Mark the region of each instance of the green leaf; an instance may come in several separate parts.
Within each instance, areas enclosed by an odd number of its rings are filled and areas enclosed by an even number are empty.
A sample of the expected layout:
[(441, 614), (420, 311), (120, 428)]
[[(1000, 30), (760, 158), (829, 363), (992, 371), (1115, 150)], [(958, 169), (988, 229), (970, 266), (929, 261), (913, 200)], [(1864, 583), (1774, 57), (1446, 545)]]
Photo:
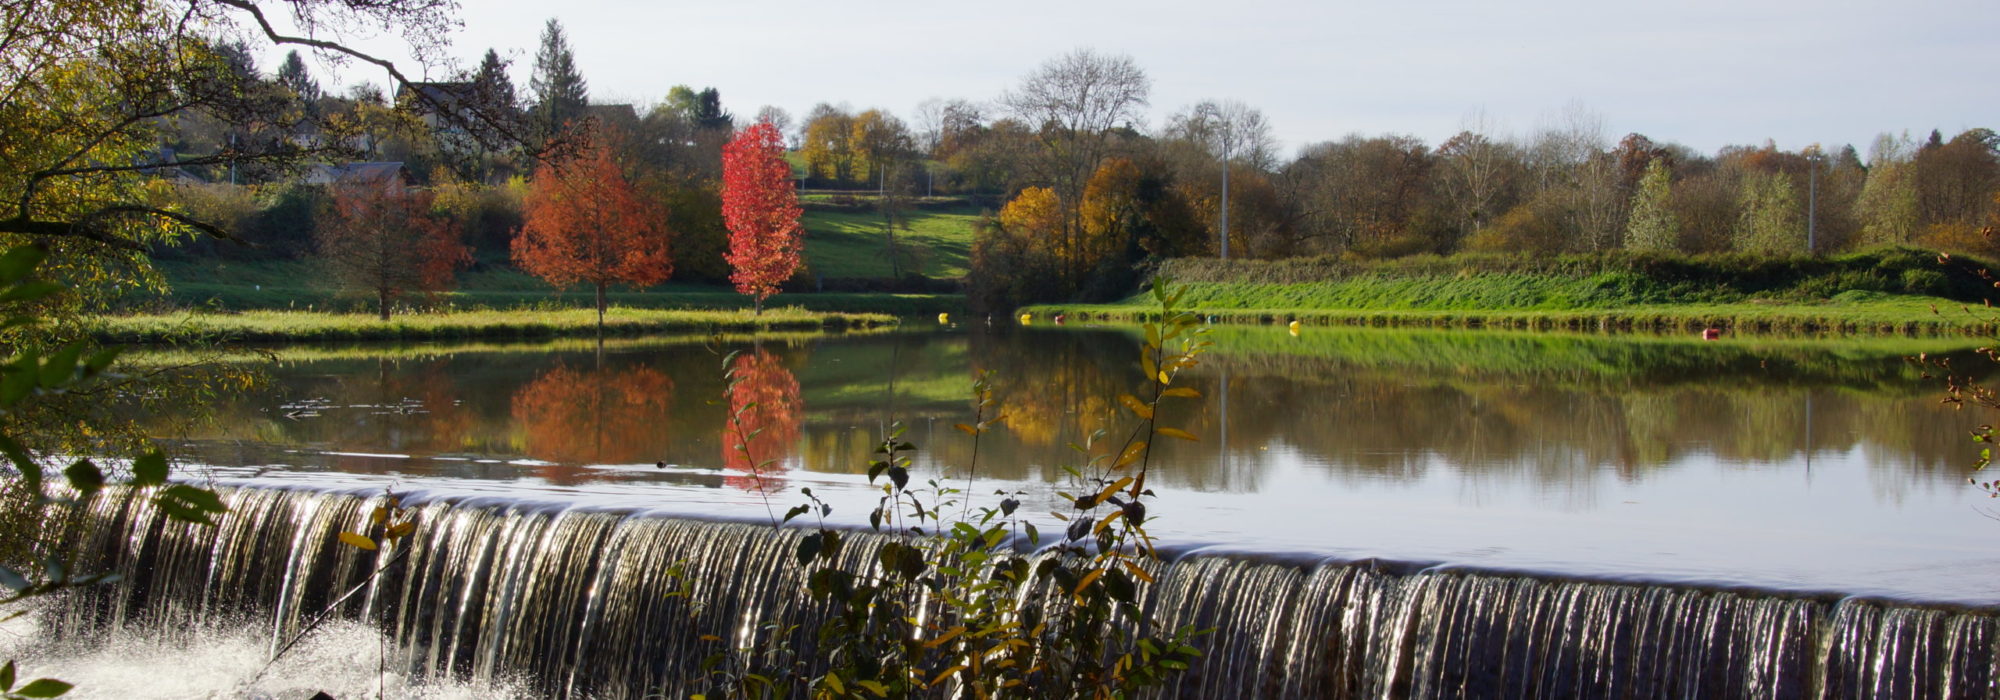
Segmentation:
[(30, 489), (39, 493), (43, 475), (43, 471), (39, 463), (33, 460), (19, 443), (4, 435), (0, 435), (0, 453), (5, 455), (22, 475), (24, 480)]
[(154, 501), (166, 512), (169, 518), (179, 521), (210, 525), (215, 524), (207, 515), (225, 513), (227, 509), (216, 494), (209, 490), (185, 484), (172, 484), (163, 489)]
[(64, 290), (63, 285), (44, 281), (30, 281), (17, 284), (0, 292), (0, 303), (27, 301), (39, 299)]
[(165, 482), (169, 471), (167, 462), (162, 452), (154, 451), (140, 457), (133, 462), (132, 466), (133, 474), (132, 485), (142, 487), (159, 485)]
[(782, 522), (788, 522), (793, 519), (810, 511), (810, 505), (801, 504), (788, 510)]
[(16, 673), (16, 668), (14, 660), (8, 660), (4, 667), (0, 667), (0, 691), (10, 691), (15, 683)]
[(75, 462), (64, 471), (65, 476), (72, 488), (87, 496), (101, 490), (105, 482), (102, 472), (90, 461), (86, 459)]
[(71, 343), (47, 358), (40, 370), (39, 384), (46, 389), (57, 389), (74, 382), (78, 362), (84, 349), (80, 343)]
[(73, 688), (72, 684), (57, 680), (44, 678), (33, 681), (14, 692), (18, 696), (28, 698), (52, 698), (61, 696)]
[(12, 407), (27, 397), (38, 386), (39, 374), (36, 369), (39, 365), (39, 357), (31, 351), (25, 351), (20, 359), (6, 367), (4, 379), (0, 379), (0, 407)]
[(819, 553), (823, 546), (822, 533), (814, 533), (801, 539), (795, 553), (795, 557), (801, 566), (811, 562)]
[(113, 346), (99, 350), (84, 361), (87, 376), (100, 373), (109, 368), (112, 363), (124, 352), (123, 346)]
[(0, 256), (0, 284), (10, 284), (20, 281), (29, 275), (47, 255), (47, 250), (40, 246), (29, 244), (12, 247)]

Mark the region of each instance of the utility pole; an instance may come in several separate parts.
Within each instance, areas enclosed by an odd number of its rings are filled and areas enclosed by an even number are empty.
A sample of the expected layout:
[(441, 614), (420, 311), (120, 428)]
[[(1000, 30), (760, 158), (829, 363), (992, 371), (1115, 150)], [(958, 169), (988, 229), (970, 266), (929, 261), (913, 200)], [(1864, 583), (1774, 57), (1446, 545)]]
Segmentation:
[(1222, 260), (1227, 260), (1229, 256), (1229, 186), (1231, 139), (1226, 130), (1223, 139), (1222, 178), (1222, 188), (1220, 210), (1220, 219), (1221, 241), (1220, 251)]

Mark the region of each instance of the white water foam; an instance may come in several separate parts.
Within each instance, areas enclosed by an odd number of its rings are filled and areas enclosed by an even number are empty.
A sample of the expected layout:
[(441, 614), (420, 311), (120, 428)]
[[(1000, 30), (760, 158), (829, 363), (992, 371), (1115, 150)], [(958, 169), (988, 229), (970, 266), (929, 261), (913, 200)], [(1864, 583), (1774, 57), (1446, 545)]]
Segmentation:
[(412, 684), (406, 676), (393, 670), (377, 676), (382, 637), (373, 627), (349, 621), (329, 622), (265, 670), (269, 642), (261, 626), (235, 625), (189, 633), (122, 630), (103, 636), (52, 644), (46, 641), (33, 614), (0, 625), (0, 658), (15, 659), (21, 679), (55, 678), (77, 686), (64, 699), (125, 698), (305, 700), (322, 691), (339, 700), (385, 697), (424, 700), (479, 700), (535, 697), (524, 685), (424, 679)]

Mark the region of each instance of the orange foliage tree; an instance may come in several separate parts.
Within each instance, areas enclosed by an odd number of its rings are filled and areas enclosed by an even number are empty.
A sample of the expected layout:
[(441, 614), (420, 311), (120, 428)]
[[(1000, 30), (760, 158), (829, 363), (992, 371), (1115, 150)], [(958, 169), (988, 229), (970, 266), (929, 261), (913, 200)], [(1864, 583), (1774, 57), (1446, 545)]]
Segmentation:
[(389, 320), (391, 299), (413, 291), (437, 291), (450, 287), (455, 271), (471, 262), (470, 252), (461, 239), (461, 228), (432, 213), (431, 194), (403, 187), (399, 182), (370, 181), (337, 185), (332, 188), (330, 217), (314, 232), (320, 256), (337, 283), (344, 288), (365, 290), (375, 297), (380, 320)]
[(569, 159), (538, 167), (525, 199), (525, 223), (512, 241), (512, 257), (524, 270), (562, 288), (580, 282), (594, 286), (599, 329), (603, 326), (606, 287), (617, 282), (639, 287), (662, 283), (671, 276), (670, 236), (664, 206), (640, 195), (606, 147), (593, 147)]
[(524, 449), (531, 458), (567, 464), (594, 463), (637, 463), (655, 460), (666, 449), (668, 416), (674, 384), (668, 375), (649, 367), (614, 370), (579, 370), (557, 365), (515, 393), (511, 403), (513, 419), (523, 433)]
[(723, 456), (726, 469), (742, 472), (748, 476), (729, 476), (726, 481), (740, 488), (770, 492), (782, 486), (770, 476), (784, 470), (783, 462), (798, 441), (803, 404), (796, 376), (772, 353), (760, 349), (734, 357), (728, 394), (732, 420), (725, 428)]
[(724, 148), (722, 212), (731, 235), (727, 258), (733, 270), (731, 278), (739, 292), (754, 296), (756, 312), (761, 314), (763, 303), (799, 266), (803, 244), (800, 220), (801, 212), (790, 178), (791, 170), (783, 156), (783, 139), (776, 127), (765, 121), (739, 132)]

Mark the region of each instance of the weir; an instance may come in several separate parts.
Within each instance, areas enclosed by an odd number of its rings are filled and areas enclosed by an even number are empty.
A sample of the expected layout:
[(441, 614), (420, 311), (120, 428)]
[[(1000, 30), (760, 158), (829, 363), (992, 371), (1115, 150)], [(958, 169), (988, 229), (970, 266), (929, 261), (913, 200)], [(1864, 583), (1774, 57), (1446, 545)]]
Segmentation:
[[(803, 531), (759, 524), (714, 522), (486, 499), (435, 500), (411, 504), (420, 527), (378, 578), (368, 580), (379, 555), (337, 543), (337, 531), (361, 531), (381, 495), (240, 487), (222, 489), (231, 511), (213, 528), (170, 522), (145, 500), (107, 492), (68, 525), (62, 538), (84, 572), (118, 571), (124, 582), (80, 592), (46, 619), (65, 635), (87, 635), (118, 627), (195, 628), (215, 620), (257, 620), (268, 627), (274, 649), (350, 588), (364, 586), (336, 614), (370, 621), (396, 641), (391, 662), (418, 676), (484, 679), (519, 676), (547, 696), (618, 698), (699, 692), (704, 660), (721, 651), (771, 643), (769, 625), (791, 630), (782, 646), (809, 661), (817, 613), (792, 554)], [(1762, 591), (1598, 581), (1343, 561), (1282, 561), (1196, 553), (1178, 557), (1145, 597), (1165, 625), (1215, 629), (1197, 641), (1205, 656), (1166, 697), (1627, 697), (1912, 698), (1992, 696), (1999, 657), (1994, 611)], [(843, 551), (853, 571), (872, 561), (885, 536), (856, 534)]]

